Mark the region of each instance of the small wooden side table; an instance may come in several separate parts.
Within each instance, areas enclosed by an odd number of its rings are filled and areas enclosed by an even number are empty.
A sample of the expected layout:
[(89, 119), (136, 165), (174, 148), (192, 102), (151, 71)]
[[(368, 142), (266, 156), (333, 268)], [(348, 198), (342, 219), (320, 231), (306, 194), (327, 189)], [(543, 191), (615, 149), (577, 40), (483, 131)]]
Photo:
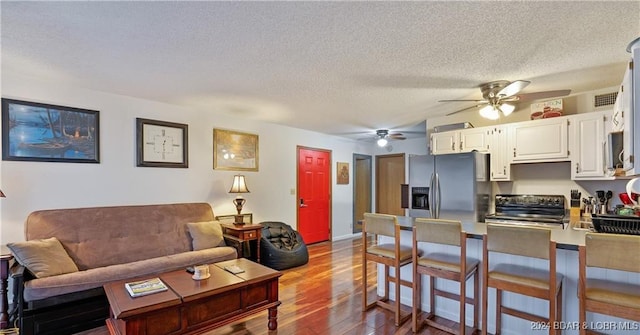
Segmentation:
[[(222, 223), (221, 225), (223, 228), (223, 233), (229, 235), (233, 236), (240, 240), (243, 243), (247, 243), (249, 246), (249, 241), (256, 240), (256, 251), (255, 249), (256, 260), (259, 264), (260, 260), (260, 245), (261, 233), (263, 226), (259, 224), (251, 224), (237, 225), (230, 223)], [(245, 257), (241, 251), (240, 257)]]
[(10, 261), (14, 258), (7, 247), (3, 245), (0, 248), (0, 329), (4, 329), (8, 328), (9, 324), (8, 305), (8, 296), (7, 291), (8, 285), (9, 267)]

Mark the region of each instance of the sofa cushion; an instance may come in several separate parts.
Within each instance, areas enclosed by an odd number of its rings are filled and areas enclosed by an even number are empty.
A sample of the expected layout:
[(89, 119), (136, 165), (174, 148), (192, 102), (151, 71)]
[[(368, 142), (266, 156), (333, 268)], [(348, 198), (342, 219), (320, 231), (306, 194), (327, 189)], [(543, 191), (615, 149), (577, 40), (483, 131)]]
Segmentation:
[(205, 222), (192, 222), (187, 224), (192, 241), (192, 247), (194, 251), (225, 245), (223, 235), (222, 228), (219, 221), (209, 221)]
[(78, 268), (63, 247), (59, 240), (54, 237), (49, 238), (33, 240), (23, 242), (9, 243), (7, 245), (18, 262), (25, 267), (37, 278), (43, 278), (68, 273), (77, 272)]
[(188, 266), (200, 264), (209, 264), (238, 258), (235, 248), (224, 246), (196, 251), (192, 251), (128, 263), (96, 268), (50, 277), (35, 279), (25, 282), (24, 299), (28, 301), (37, 300), (68, 293), (78, 292), (94, 288), (101, 287), (108, 282), (145, 277), (176, 270), (183, 270)]

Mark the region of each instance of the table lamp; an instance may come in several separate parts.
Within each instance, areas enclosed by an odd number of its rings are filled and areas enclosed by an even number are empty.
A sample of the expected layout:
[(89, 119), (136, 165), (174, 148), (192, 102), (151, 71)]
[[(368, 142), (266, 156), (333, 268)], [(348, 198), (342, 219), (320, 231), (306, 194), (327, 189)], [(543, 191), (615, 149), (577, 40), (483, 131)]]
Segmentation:
[(231, 188), (229, 193), (236, 193), (239, 195), (232, 201), (236, 207), (237, 211), (237, 215), (235, 216), (235, 220), (234, 224), (239, 225), (244, 225), (243, 219), (243, 215), (241, 215), (242, 208), (246, 201), (241, 195), (243, 193), (250, 193), (246, 185), (244, 175), (235, 175), (233, 181)]

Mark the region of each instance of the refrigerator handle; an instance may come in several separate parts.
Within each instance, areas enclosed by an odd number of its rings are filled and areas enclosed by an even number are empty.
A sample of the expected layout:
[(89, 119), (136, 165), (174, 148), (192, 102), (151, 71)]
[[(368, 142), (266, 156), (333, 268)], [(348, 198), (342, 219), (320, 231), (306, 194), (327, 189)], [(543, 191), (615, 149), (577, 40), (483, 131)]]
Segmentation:
[(436, 190), (435, 195), (436, 193), (435, 204), (436, 208), (435, 217), (437, 219), (439, 219), (440, 215), (441, 203), (441, 189), (439, 180), (439, 176), (436, 172), (435, 175), (435, 186)]
[(428, 199), (430, 212), (430, 217), (432, 218), (436, 218), (435, 215), (435, 171), (431, 176), (430, 180), (429, 189), (429, 195)]
[(439, 178), (438, 174), (434, 172), (431, 177), (429, 193), (430, 210), (431, 218), (435, 219), (439, 219), (440, 205), (440, 195)]

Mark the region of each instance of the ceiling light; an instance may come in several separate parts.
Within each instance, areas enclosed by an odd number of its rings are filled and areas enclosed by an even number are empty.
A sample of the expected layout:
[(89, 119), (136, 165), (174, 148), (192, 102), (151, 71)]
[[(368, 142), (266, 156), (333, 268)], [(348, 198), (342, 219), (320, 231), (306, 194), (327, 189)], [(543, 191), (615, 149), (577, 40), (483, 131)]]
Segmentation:
[(508, 104), (504, 103), (499, 107), (505, 117), (509, 115), (515, 110), (515, 106)]
[(488, 105), (482, 108), (481, 108), (479, 112), (482, 117), (492, 120), (497, 120), (499, 117), (499, 113), (497, 109), (492, 105)]
[(380, 147), (382, 147), (386, 146), (388, 142), (387, 139), (383, 138), (379, 138), (377, 141), (377, 145)]

